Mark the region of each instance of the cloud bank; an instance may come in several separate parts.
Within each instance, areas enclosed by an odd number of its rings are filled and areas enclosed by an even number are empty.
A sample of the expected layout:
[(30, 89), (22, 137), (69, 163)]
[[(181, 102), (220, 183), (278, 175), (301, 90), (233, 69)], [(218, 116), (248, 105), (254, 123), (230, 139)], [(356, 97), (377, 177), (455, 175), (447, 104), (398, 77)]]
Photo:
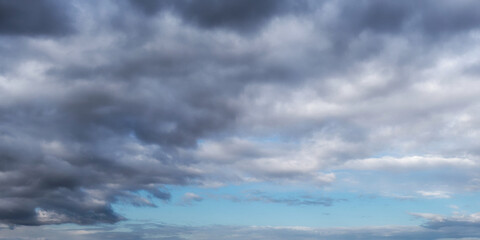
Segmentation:
[[(130, 224), (122, 226), (126, 231), (119, 231), (107, 226), (101, 226), (86, 228), (75, 227), (58, 229), (52, 229), (41, 227), (34, 230), (30, 227), (19, 227), (14, 231), (0, 228), (6, 238), (1, 239), (10, 239), (14, 237), (18, 239), (32, 239), (40, 236), (55, 240), (68, 238), (76, 240), (117, 239), (121, 240), (132, 239), (146, 240), (151, 239), (168, 239), (183, 240), (194, 239), (205, 240), (210, 239), (214, 240), (221, 239), (231, 240), (248, 239), (297, 239), (301, 240), (320, 239), (332, 240), (336, 239), (345, 240), (350, 239), (361, 240), (372, 239), (376, 240), (387, 239), (409, 239), (422, 240), (426, 239), (445, 240), (461, 240), (472, 240), (480, 238), (480, 233), (478, 229), (478, 221), (474, 222), (469, 219), (452, 219), (446, 217), (442, 220), (433, 218), (423, 226), (401, 226), (367, 227), (317, 228), (294, 226), (275, 227), (269, 226), (252, 226), (248, 227), (236, 226), (207, 226), (201, 227), (154, 224)], [(426, 214), (418, 214), (425, 216)]]
[[(436, 183), (435, 174), (427, 187), (448, 186), (443, 190), (425, 190), (420, 180), (413, 191), (425, 194), (458, 191), (475, 191), (478, 187), (480, 85), (478, 81), (480, 4), (475, 1), (329, 1), (170, 1), (25, 1), (21, 2), (0, 0), (0, 171), (0, 222), (8, 225), (81, 224), (114, 223), (125, 219), (112, 210), (113, 203), (125, 203), (140, 206), (155, 206), (151, 198), (169, 200), (170, 195), (165, 186), (220, 186), (234, 183), (269, 182), (275, 184), (303, 184), (317, 187), (332, 186), (338, 179), (336, 170), (388, 170), (397, 167), (419, 171), (455, 166), (451, 174), (454, 181)], [(278, 201), (263, 197), (260, 201)]]

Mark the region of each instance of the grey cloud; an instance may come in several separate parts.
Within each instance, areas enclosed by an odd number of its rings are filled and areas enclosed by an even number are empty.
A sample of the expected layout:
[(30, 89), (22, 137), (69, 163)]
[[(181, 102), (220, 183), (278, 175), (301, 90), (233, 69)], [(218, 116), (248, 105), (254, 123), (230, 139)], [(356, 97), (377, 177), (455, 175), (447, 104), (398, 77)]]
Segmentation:
[(248, 195), (245, 200), (248, 201), (254, 201), (270, 203), (276, 203), (289, 205), (293, 206), (310, 205), (318, 205), (327, 207), (332, 206), (334, 202), (345, 201), (342, 199), (334, 199), (326, 197), (316, 197), (307, 195), (296, 197), (276, 197), (270, 196), (263, 192), (256, 191), (249, 194)]
[(359, 1), (354, 4), (352, 4), (346, 1), (338, 1), (341, 18), (336, 19), (338, 25), (333, 25), (337, 28), (336, 31), (352, 34), (358, 34), (362, 31), (387, 32), (395, 33), (401, 31), (403, 26), (412, 14), (412, 10), (415, 10), (415, 2), (411, 1), (406, 1), (389, 3), (387, 2), (374, 0), (372, 1)]
[(243, 196), (233, 195), (210, 195), (211, 198), (216, 199), (224, 199), (229, 200), (235, 202), (259, 202), (279, 204), (283, 204), (291, 206), (322, 206), (329, 207), (336, 203), (347, 201), (346, 199), (335, 199), (327, 197), (322, 197), (310, 195), (304, 195), (282, 196), (274, 196), (266, 192), (260, 191), (247, 191)]
[[(9, 223), (30, 225), (69, 222), (84, 224), (92, 224), (98, 222), (113, 223), (123, 219), (112, 211), (110, 204), (114, 202), (129, 202), (135, 205), (153, 205), (144, 203), (133, 194), (126, 195), (126, 193), (143, 189), (159, 199), (169, 199), (169, 194), (157, 189), (163, 184), (184, 184), (188, 182), (188, 178), (196, 176), (194, 172), (177, 168), (165, 151), (155, 146), (142, 146), (138, 144), (134, 133), (115, 127), (116, 123), (110, 118), (102, 117), (102, 112), (96, 112), (105, 102), (97, 98), (97, 102), (89, 106), (71, 106), (67, 109), (59, 110), (62, 106), (50, 105), (45, 108), (36, 108), (41, 114), (35, 117), (28, 107), (19, 107), (14, 111), (4, 112), (2, 126), (3, 133), (0, 141), (3, 149), (1, 165), (2, 197), (6, 207), (0, 210), (2, 221)], [(37, 208), (62, 216), (53, 221), (39, 219)], [(11, 125), (23, 126), (30, 125), (21, 131), (11, 132)], [(162, 143), (167, 147), (177, 140), (169, 140)], [(16, 119), (19, 116), (31, 116), (15, 122), (9, 120)], [(61, 112), (62, 117), (56, 114), (57, 110)], [(123, 138), (116, 135), (123, 132)], [(117, 146), (123, 146), (119, 152)], [(30, 128), (37, 125), (38, 129)], [(80, 103), (84, 104), (81, 96)], [(15, 206), (9, 206), (10, 202)]]
[[(117, 222), (123, 219), (112, 210), (111, 204), (127, 203), (139, 206), (154, 206), (138, 192), (145, 191), (153, 197), (165, 200), (171, 198), (164, 185), (202, 184), (215, 179), (223, 183), (248, 181), (300, 182), (322, 186), (335, 180), (335, 174), (320, 174), (353, 159), (369, 158), (386, 153), (421, 156), (433, 154), (448, 158), (467, 153), (475, 162), (478, 155), (478, 135), (470, 134), (478, 129), (478, 84), (464, 73), (464, 65), (475, 66), (476, 60), (471, 56), (478, 39), (464, 33), (477, 28), (476, 1), (463, 1), (451, 9), (449, 1), (404, 2), (366, 1), (355, 2), (337, 1), (307, 5), (312, 8), (298, 14), (293, 2), (279, 1), (222, 1), (106, 2), (115, 7), (93, 11), (96, 6), (92, 2), (78, 1), (77, 6), (86, 17), (76, 19), (79, 29), (67, 38), (43, 38), (47, 33), (56, 36), (68, 32), (71, 19), (60, 8), (66, 3), (59, 1), (33, 1), (28, 7), (1, 0), (0, 7), (34, 17), (41, 13), (42, 18), (30, 26), (31, 18), (19, 23), (4, 14), (0, 30), (11, 37), (1, 38), (0, 123), (0, 221), (7, 224), (34, 225), (64, 223), (92, 224)], [(330, 204), (329, 199), (279, 199), (266, 196), (256, 196), (259, 201), (293, 204)], [(116, 28), (109, 25), (119, 19), (132, 25), (128, 28)], [(171, 10), (173, 17), (155, 13)], [(218, 151), (205, 149), (211, 142)], [(17, 35), (42, 36), (25, 39)], [(273, 134), (279, 139), (268, 141)]]
[(339, 28), (338, 31), (343, 31), (346, 33), (359, 33), (363, 31), (369, 31), (394, 34), (398, 33), (407, 34), (411, 31), (420, 31), (426, 37), (433, 36), (437, 37), (446, 34), (479, 28), (480, 24), (480, 18), (475, 13), (479, 7), (475, 1), (466, 1), (454, 2), (446, 0), (444, 1), (415, 1), (387, 2), (379, 0), (363, 0), (352, 4), (347, 1), (337, 1), (342, 18), (339, 18), (338, 25), (333, 25)]
[[(156, 70), (156, 65), (145, 69), (140, 61), (136, 66), (127, 61), (118, 67), (130, 66), (119, 74), (110, 68), (98, 72), (88, 69), (90, 75), (55, 75), (55, 69), (66, 69), (70, 66), (61, 66), (65, 56), (54, 64), (54, 69), (43, 72), (27, 80), (33, 82), (45, 79), (47, 84), (32, 91), (33, 95), (19, 95), (2, 88), (4, 98), (11, 97), (20, 101), (5, 101), (0, 107), (0, 147), (2, 155), (0, 162), (2, 189), (2, 208), (0, 212), (0, 221), (10, 224), (33, 225), (65, 223), (92, 224), (100, 222), (113, 223), (123, 219), (111, 210), (111, 203), (128, 203), (139, 206), (154, 206), (151, 202), (138, 196), (135, 192), (143, 190), (154, 197), (166, 200), (171, 196), (161, 188), (165, 184), (189, 184), (200, 177), (199, 171), (188, 167), (190, 159), (178, 159), (177, 149), (194, 147), (198, 139), (212, 131), (216, 131), (227, 126), (234, 113), (220, 96), (210, 95), (211, 90), (200, 82), (194, 86), (177, 77), (183, 73), (174, 73), (171, 81), (163, 79), (165, 72)], [(36, 55), (37, 51), (21, 56), (17, 68), (25, 58), (30, 61), (57, 61), (48, 52), (37, 48), (42, 54)], [(17, 73), (14, 69), (3, 75), (9, 79), (17, 79), (23, 70), (20, 66)], [(117, 77), (123, 75), (126, 81), (118, 81)], [(147, 63), (152, 59), (147, 56), (142, 61)], [(159, 79), (149, 79), (155, 75)]]
[(0, 34), (11, 35), (25, 35), (29, 36), (46, 35), (63, 35), (71, 33), (74, 31), (73, 14), (73, 9), (70, 2), (54, 0), (32, 0), (18, 1), (0, 0)]
[(462, 235), (466, 237), (480, 237), (480, 235), (477, 230), (480, 225), (480, 223), (476, 222), (469, 221), (455, 220), (451, 220), (447, 219), (449, 220), (437, 221), (431, 221), (423, 225), (425, 227), (430, 229), (441, 230), (454, 230), (455, 233), (459, 233), (457, 237), (462, 237)]
[(217, 0), (195, 1), (182, 0), (180, 1), (165, 1), (141, 0), (139, 1), (129, 1), (132, 5), (146, 14), (151, 15), (161, 11), (168, 10), (179, 14), (186, 21), (207, 29), (213, 29), (217, 28), (238, 30), (244, 32), (254, 31), (259, 29), (272, 18), (285, 13), (291, 12), (304, 11), (308, 9), (308, 1), (299, 1), (269, 0), (261, 1), (245, 0), (221, 1)]
[(226, 2), (213, 0), (199, 2), (193, 1), (164, 1), (142, 0), (140, 1), (130, 1), (131, 5), (147, 15), (152, 15), (164, 11), (171, 11), (178, 14), (186, 21), (205, 28), (220, 28), (244, 31), (258, 30), (268, 20), (288, 13), (299, 14), (309, 14), (330, 4), (338, 8), (337, 16), (329, 22), (327, 28), (341, 37), (345, 37), (359, 34), (365, 31), (394, 34), (412, 31), (420, 31), (427, 36), (431, 35), (436, 37), (450, 33), (478, 28), (480, 21), (476, 13), (479, 7), (475, 1), (463, 1), (454, 3), (450, 1), (425, 1), (421, 2), (415, 1), (387, 2), (379, 0), (364, 0), (353, 3), (346, 1), (333, 1), (329, 3), (322, 1), (235, 1)]
[(458, 235), (454, 237), (476, 237), (480, 236), (480, 232), (477, 230), (480, 225), (480, 221), (478, 217), (480, 215), (479, 213), (469, 214), (459, 214), (452, 216), (444, 216), (436, 214), (424, 213), (411, 213), (411, 215), (428, 220), (422, 226), (429, 229), (433, 229), (439, 231), (446, 231), (451, 232)]
[(432, 1), (428, 2), (434, 7), (428, 8), (423, 4), (423, 12), (418, 16), (422, 21), (421, 28), (429, 34), (439, 35), (455, 33), (456, 32), (477, 29), (480, 27), (480, 17), (476, 14), (480, 7), (475, 1), (463, 1), (456, 3), (446, 0), (441, 1)]
[(130, 224), (121, 226), (131, 231), (111, 231), (115, 229), (99, 227), (95, 228), (59, 229), (38, 228), (34, 231), (29, 227), (20, 227), (13, 230), (4, 229), (0, 231), (0, 239), (10, 239), (14, 237), (21, 239), (29, 239), (37, 237), (47, 237), (54, 240), (67, 238), (83, 240), (84, 239), (94, 240), (99, 239), (117, 239), (121, 240), (126, 239), (167, 239), (184, 240), (188, 239), (211, 240), (222, 239), (226, 240), (249, 239), (277, 239), (281, 240), (294, 239), (306, 240), (317, 239), (336, 239), (344, 240), (353, 239), (357, 240), (406, 239), (422, 240), (429, 239), (459, 238), (473, 238), (478, 237), (478, 229), (470, 228), (467, 232), (461, 233), (456, 233), (452, 230), (439, 231), (415, 226), (366, 227), (350, 228), (319, 228), (297, 227), (265, 227), (257, 226), (253, 227), (243, 226), (207, 226), (203, 227), (183, 226), (173, 226), (157, 224)]

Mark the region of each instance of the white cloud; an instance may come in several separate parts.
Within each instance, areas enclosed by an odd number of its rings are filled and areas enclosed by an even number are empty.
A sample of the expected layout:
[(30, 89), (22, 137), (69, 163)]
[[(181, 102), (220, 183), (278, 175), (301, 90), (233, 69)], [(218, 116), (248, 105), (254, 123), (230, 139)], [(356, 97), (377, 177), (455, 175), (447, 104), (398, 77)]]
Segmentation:
[(456, 213), (452, 216), (444, 216), (439, 214), (427, 213), (410, 213), (410, 215), (426, 219), (434, 223), (434, 222), (438, 222), (449, 223), (447, 222), (456, 223), (480, 223), (480, 212), (469, 214), (464, 214)]
[(203, 197), (201, 197), (201, 196), (191, 192), (188, 192), (183, 195), (183, 196), (180, 203), (178, 204), (183, 205), (191, 205), (196, 202), (200, 202), (203, 201)]
[(417, 193), (424, 197), (433, 198), (451, 198), (451, 197), (450, 193), (442, 191), (417, 191)]
[(417, 217), (423, 218), (428, 220), (437, 221), (442, 221), (446, 218), (442, 216), (443, 215), (428, 213), (410, 213), (410, 215)]
[(470, 159), (466, 158), (450, 158), (435, 156), (416, 156), (400, 157), (396, 157), (384, 156), (386, 157), (372, 158), (363, 159), (357, 160), (352, 160), (347, 162), (339, 168), (347, 169), (368, 170), (388, 170), (393, 171), (405, 169), (426, 169), (446, 166), (451, 167), (465, 168), (476, 167), (478, 164), (474, 161)]

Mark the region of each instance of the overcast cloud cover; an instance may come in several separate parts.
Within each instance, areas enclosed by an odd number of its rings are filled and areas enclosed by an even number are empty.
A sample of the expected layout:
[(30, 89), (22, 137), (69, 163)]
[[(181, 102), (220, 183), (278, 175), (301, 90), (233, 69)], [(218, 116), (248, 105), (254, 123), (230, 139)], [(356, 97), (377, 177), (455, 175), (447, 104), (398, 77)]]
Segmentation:
[[(472, 0), (398, 1), (364, 0), (355, 1), (221, 0), (122, 0), (118, 1), (0, 0), (0, 221), (5, 227), (0, 230), (0, 239), (29, 239), (40, 236), (55, 239), (316, 239), (472, 239), (480, 237), (478, 213), (457, 213), (450, 216), (438, 216), (431, 213), (405, 213), (424, 220), (424, 225), (412, 227), (376, 227), (322, 230), (317, 228), (212, 226), (186, 227), (164, 224), (148, 228), (149, 234), (142, 226), (128, 225), (130, 232), (114, 231), (115, 225), (101, 225), (100, 230), (74, 230), (31, 226), (70, 223), (85, 225), (110, 224), (128, 220), (111, 207), (117, 203), (149, 208), (172, 201), (171, 188), (181, 187), (218, 188), (231, 185), (262, 184), (310, 187), (318, 191), (363, 192), (379, 196), (437, 199), (455, 198), (457, 194), (477, 194), (480, 187), (480, 91), (480, 2)], [(261, 191), (240, 198), (217, 197), (240, 202), (259, 202), (272, 204), (329, 206), (352, 200), (307, 196), (279, 197)], [(188, 191), (179, 204), (186, 207), (208, 201), (207, 197)]]

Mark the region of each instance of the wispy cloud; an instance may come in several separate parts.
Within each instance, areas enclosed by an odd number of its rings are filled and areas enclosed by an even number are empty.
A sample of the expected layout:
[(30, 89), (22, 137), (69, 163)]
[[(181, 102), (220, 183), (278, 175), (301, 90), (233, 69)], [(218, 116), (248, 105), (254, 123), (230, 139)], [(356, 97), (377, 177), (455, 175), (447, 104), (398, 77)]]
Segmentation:
[(194, 193), (188, 192), (183, 195), (181, 200), (179, 204), (181, 205), (185, 205), (186, 206), (191, 205), (195, 202), (199, 202), (203, 201), (203, 197)]
[(417, 191), (417, 193), (424, 197), (435, 198), (451, 198), (450, 193), (442, 191)]
[(476, 162), (472, 160), (464, 158), (450, 158), (431, 156), (418, 156), (396, 157), (387, 157), (374, 158), (370, 158), (357, 160), (352, 160), (345, 163), (341, 168), (353, 169), (366, 170), (382, 170), (393, 171), (404, 170), (427, 169), (442, 167), (470, 168), (478, 166)]

